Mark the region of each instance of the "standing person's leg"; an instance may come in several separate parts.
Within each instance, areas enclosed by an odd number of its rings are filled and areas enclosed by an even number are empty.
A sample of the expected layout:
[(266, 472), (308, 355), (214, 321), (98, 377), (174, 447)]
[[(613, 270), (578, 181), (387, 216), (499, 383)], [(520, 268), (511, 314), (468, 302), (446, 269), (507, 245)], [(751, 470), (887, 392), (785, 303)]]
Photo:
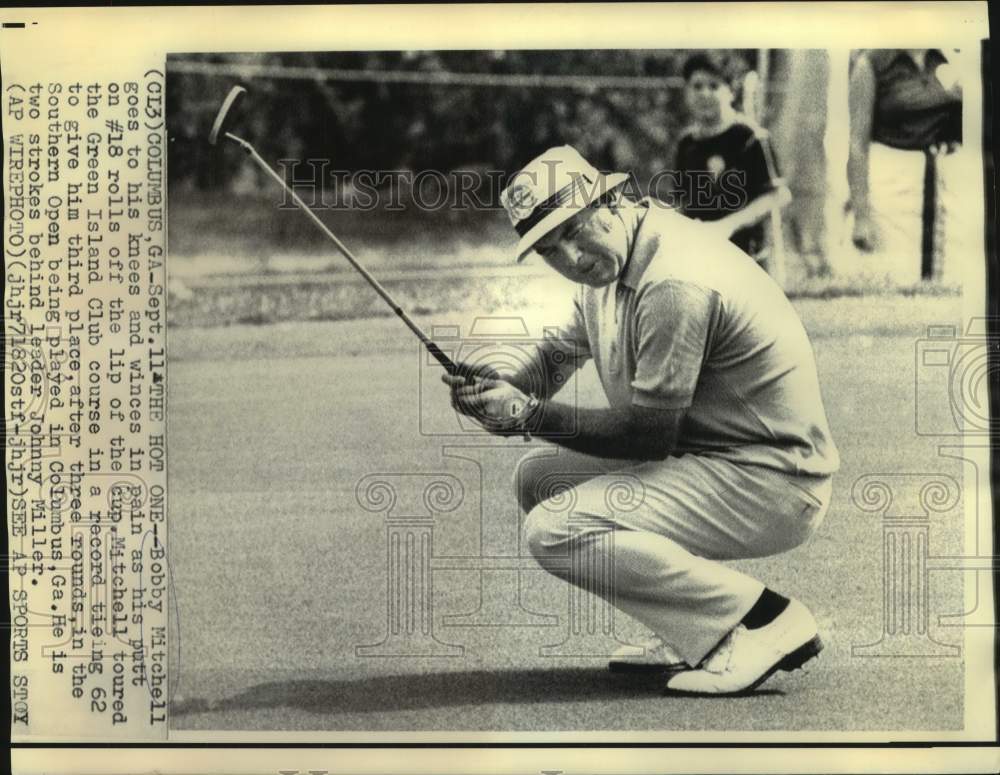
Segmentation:
[[(816, 493), (807, 492), (782, 474), (755, 467), (743, 467), (715, 459), (689, 455), (660, 462), (640, 464), (589, 479), (575, 487), (570, 514), (564, 504), (543, 501), (530, 510), (525, 525), (525, 539), (538, 562), (555, 575), (598, 593), (674, 645), (689, 665), (696, 665), (767, 596), (762, 583), (722, 564), (718, 560), (766, 556), (789, 549), (805, 541), (822, 519), (829, 495), (829, 480), (816, 482)], [(593, 589), (587, 563), (613, 562), (614, 589)], [(610, 492), (637, 483), (639, 490), (627, 505), (621, 496), (609, 497)], [(598, 555), (585, 562), (566, 562), (584, 551)]]
[(935, 276), (949, 284), (962, 284), (970, 269), (976, 272), (983, 263), (982, 222), (978, 218), (983, 209), (972, 206), (972, 202), (982, 202), (979, 190), (970, 195), (969, 183), (982, 173), (977, 169), (975, 155), (967, 148), (960, 146), (950, 153), (940, 153), (937, 158), (937, 198), (935, 254)]
[(925, 160), (923, 152), (898, 150), (878, 143), (872, 143), (869, 150), (869, 181), (871, 214), (876, 230), (876, 250), (867, 263), (873, 271), (887, 274), (898, 283), (911, 283), (920, 280), (923, 223)]

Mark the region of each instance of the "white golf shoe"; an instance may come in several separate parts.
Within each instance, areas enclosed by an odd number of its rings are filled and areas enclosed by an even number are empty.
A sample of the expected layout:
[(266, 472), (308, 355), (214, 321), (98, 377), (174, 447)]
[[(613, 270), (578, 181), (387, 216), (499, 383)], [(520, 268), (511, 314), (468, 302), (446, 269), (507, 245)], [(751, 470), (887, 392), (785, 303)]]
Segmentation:
[(635, 646), (624, 646), (614, 653), (610, 658), (608, 666), (612, 672), (663, 672), (690, 669), (690, 667), (678, 653), (658, 636), (654, 636), (636, 645), (644, 648), (644, 653), (639, 656), (632, 655)]
[(705, 659), (697, 669), (677, 673), (666, 681), (667, 694), (719, 695), (742, 694), (753, 690), (778, 670), (791, 671), (801, 667), (820, 652), (822, 645), (815, 619), (803, 604), (793, 599), (781, 614), (768, 624), (760, 628), (750, 629), (741, 624), (734, 628)]

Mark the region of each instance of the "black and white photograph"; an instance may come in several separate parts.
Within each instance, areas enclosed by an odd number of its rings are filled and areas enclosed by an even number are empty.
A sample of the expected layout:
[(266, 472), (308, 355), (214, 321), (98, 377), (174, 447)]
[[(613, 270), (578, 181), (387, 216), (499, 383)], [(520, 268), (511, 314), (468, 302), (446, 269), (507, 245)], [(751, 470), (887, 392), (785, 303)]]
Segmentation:
[(747, 2), (125, 7), (4, 10), (0, 15), (0, 127), (3, 139), (5, 464), (12, 772), (519, 773), (997, 771), (996, 618), (998, 331), (992, 52), (986, 2), (751, 3)]
[(965, 728), (963, 628), (989, 612), (963, 609), (962, 541), (963, 494), (978, 474), (957, 448), (938, 454), (938, 443), (960, 429), (941, 379), (953, 369), (922, 354), (960, 346), (970, 413), (985, 400), (983, 334), (962, 328), (962, 280), (981, 234), (969, 229), (961, 177), (979, 168), (979, 149), (963, 147), (963, 51), (928, 48), (839, 51), (782, 49), (405, 51), (176, 55), (167, 59), (170, 219), (170, 549), (177, 613), (171, 725), (177, 729), (569, 731), (956, 731)]

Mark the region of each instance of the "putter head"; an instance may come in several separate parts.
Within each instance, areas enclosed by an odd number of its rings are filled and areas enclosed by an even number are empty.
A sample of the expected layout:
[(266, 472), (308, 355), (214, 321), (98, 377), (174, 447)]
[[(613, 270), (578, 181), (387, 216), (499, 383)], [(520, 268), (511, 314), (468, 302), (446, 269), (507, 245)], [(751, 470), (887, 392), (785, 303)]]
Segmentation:
[(210, 145), (216, 145), (220, 136), (224, 136), (227, 128), (230, 117), (234, 115), (234, 108), (246, 93), (246, 89), (241, 86), (233, 86), (227, 95), (220, 108), (216, 116), (209, 135), (208, 141)]

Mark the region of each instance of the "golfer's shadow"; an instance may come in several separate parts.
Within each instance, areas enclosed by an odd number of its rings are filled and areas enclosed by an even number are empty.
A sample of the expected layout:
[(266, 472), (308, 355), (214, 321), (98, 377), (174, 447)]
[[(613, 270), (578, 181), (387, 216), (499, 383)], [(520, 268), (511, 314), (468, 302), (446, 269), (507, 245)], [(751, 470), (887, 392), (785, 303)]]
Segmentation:
[[(663, 679), (656, 675), (623, 675), (592, 668), (561, 668), (541, 670), (436, 672), (421, 674), (374, 676), (356, 680), (298, 680), (259, 684), (238, 695), (211, 704), (195, 698), (171, 704), (171, 714), (175, 716), (191, 713), (237, 711), (265, 708), (289, 707), (320, 714), (399, 712), (458, 706), (504, 703), (519, 704), (634, 699), (643, 701), (663, 695)], [(776, 690), (756, 690), (756, 696), (783, 694)], [(677, 701), (676, 697), (663, 697), (664, 702)]]

